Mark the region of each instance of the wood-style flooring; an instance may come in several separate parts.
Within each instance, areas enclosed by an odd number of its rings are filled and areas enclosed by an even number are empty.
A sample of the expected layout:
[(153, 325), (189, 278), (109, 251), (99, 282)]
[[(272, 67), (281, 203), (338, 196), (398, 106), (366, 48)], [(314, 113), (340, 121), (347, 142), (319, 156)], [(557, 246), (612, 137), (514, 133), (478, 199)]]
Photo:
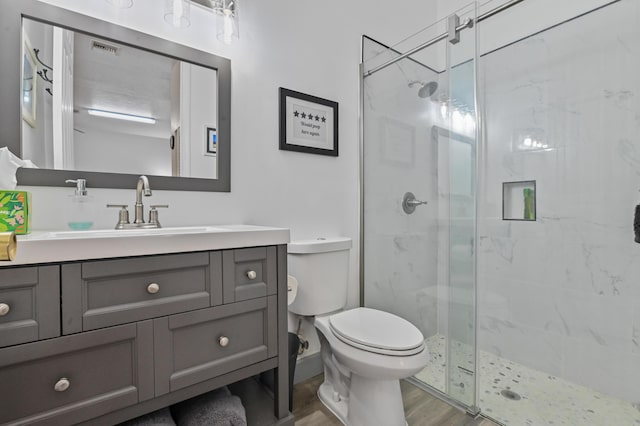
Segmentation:
[[(401, 381), (401, 387), (406, 418), (409, 426), (498, 426), (493, 422), (482, 418), (474, 419), (458, 409), (436, 398), (413, 385), (405, 381)], [(296, 418), (296, 426), (339, 426), (343, 424), (317, 399), (316, 393), (324, 377), (320, 375), (295, 385), (293, 393), (293, 413)]]

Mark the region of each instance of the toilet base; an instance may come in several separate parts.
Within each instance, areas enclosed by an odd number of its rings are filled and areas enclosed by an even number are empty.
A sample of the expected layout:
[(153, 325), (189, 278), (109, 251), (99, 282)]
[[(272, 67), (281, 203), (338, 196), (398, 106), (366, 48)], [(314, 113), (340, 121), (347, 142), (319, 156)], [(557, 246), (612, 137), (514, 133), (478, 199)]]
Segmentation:
[(348, 400), (339, 396), (339, 401), (335, 401), (335, 393), (332, 385), (326, 381), (324, 381), (319, 388), (317, 393), (318, 397), (325, 407), (329, 409), (344, 425), (347, 425)]
[(351, 380), (351, 385), (348, 398), (338, 396), (330, 382), (324, 381), (318, 391), (318, 396), (321, 402), (346, 426), (370, 426), (374, 425), (397, 426), (407, 426), (400, 387), (399, 380), (374, 380), (352, 375)]

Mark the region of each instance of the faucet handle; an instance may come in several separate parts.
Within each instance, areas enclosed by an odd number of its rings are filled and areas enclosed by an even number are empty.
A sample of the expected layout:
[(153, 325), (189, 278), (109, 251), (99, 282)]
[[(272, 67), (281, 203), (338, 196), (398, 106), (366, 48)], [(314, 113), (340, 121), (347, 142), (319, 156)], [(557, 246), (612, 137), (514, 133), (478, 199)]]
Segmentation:
[(128, 205), (124, 204), (107, 204), (106, 207), (109, 208), (120, 208), (119, 215), (118, 223), (116, 225), (115, 229), (123, 229), (125, 224), (129, 224), (129, 218)]
[(158, 219), (158, 213), (157, 208), (167, 208), (170, 206), (166, 204), (163, 205), (150, 205), (149, 216), (149, 224), (152, 224), (159, 228), (161, 227), (161, 226)]

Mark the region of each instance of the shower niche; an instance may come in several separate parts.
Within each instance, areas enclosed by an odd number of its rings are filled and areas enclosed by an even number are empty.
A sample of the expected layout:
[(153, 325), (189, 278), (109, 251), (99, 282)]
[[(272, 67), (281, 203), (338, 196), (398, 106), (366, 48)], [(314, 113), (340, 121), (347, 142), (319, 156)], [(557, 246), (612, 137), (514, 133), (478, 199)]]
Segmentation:
[(503, 220), (536, 221), (536, 180), (530, 180), (528, 181), (503, 182), (502, 186), (503, 198)]

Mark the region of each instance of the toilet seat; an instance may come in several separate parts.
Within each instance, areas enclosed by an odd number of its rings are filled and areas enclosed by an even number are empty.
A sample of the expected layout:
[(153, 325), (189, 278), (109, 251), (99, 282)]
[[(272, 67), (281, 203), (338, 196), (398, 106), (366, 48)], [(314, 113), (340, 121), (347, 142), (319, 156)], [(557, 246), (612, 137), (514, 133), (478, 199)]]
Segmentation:
[(331, 331), (337, 338), (346, 344), (356, 348), (383, 355), (400, 356), (409, 356), (419, 353), (424, 350), (424, 340), (421, 332), (411, 323), (393, 314), (368, 308), (356, 308), (329, 316), (329, 323)]

